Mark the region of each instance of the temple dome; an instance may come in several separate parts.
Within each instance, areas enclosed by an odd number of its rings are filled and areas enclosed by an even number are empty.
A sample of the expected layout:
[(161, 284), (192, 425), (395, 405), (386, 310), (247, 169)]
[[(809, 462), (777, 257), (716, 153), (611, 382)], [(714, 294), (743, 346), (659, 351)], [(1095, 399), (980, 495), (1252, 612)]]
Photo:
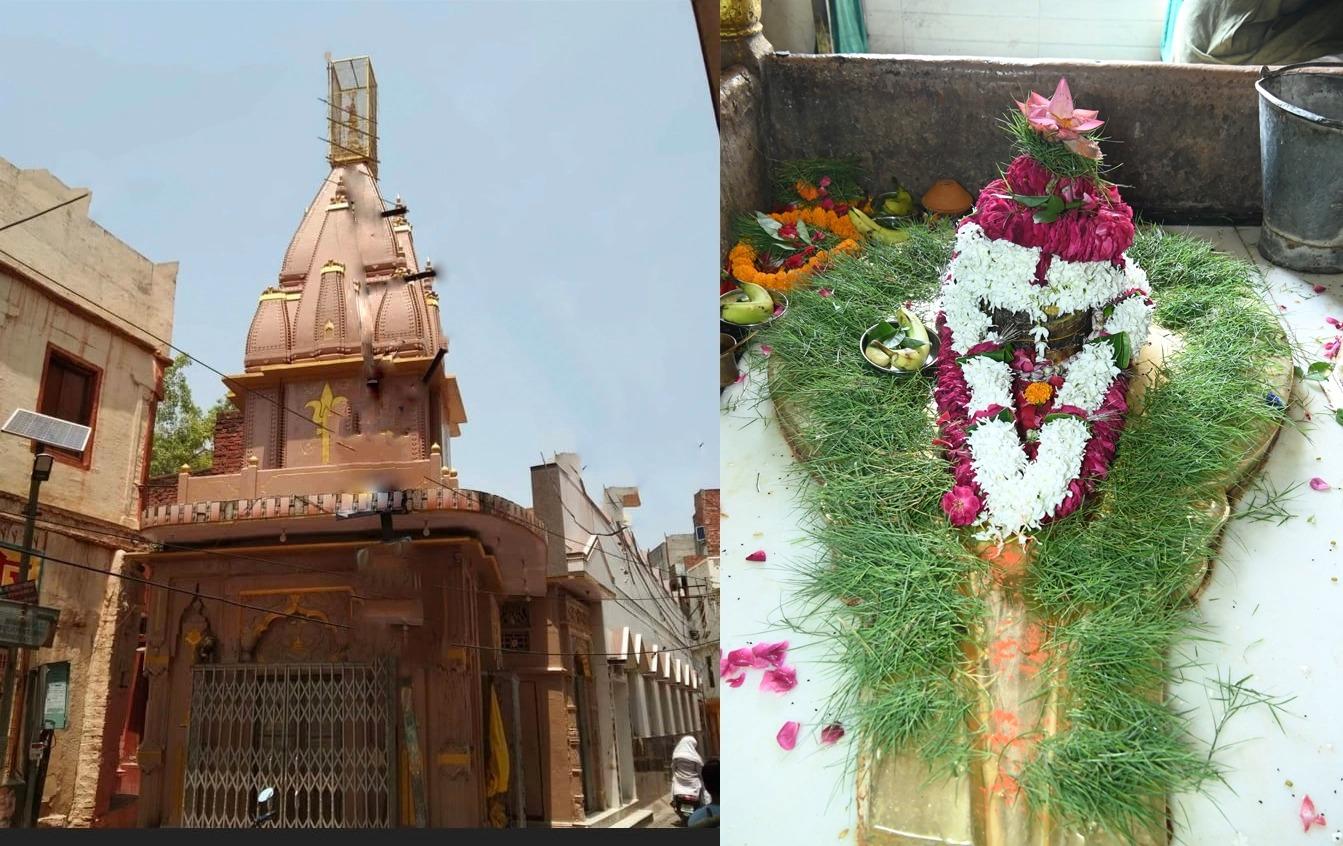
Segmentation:
[(306, 211), (286, 251), (276, 285), (262, 293), (247, 337), (244, 364), (248, 370), (274, 364), (360, 355), (366, 332), (376, 355), (432, 356), (438, 351), (442, 336), (436, 295), (431, 291), (431, 277), (415, 279), (420, 272), (410, 227), (402, 211), (391, 216), (366, 161), (335, 164)]

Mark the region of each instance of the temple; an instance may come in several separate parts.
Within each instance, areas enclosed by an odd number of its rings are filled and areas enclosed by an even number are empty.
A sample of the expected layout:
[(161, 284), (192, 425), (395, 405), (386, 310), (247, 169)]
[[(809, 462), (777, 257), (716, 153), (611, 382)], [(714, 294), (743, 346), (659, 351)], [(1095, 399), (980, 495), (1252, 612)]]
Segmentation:
[(138, 757), (140, 826), (250, 826), (259, 788), (277, 789), (279, 826), (349, 826), (614, 825), (640, 802), (635, 766), (641, 734), (658, 738), (701, 730), (699, 673), (691, 666), (685, 630), (602, 612), (621, 595), (660, 591), (677, 606), (666, 579), (635, 588), (618, 583), (649, 567), (622, 515), (639, 500), (633, 487), (596, 499), (586, 496), (575, 455), (533, 469), (534, 509), (459, 484), (449, 445), (467, 419), (456, 379), (448, 372), (433, 268), (418, 257), (406, 206), (384, 201), (378, 186), (376, 83), (368, 58), (328, 61), (328, 173), (300, 221), (272, 284), (261, 291), (244, 346), (243, 372), (225, 379), (236, 413), (221, 415), (213, 469), (193, 475), (188, 469), (140, 515), (142, 530), (161, 550), (136, 555), (159, 586), (151, 589), (143, 659), (148, 688)]

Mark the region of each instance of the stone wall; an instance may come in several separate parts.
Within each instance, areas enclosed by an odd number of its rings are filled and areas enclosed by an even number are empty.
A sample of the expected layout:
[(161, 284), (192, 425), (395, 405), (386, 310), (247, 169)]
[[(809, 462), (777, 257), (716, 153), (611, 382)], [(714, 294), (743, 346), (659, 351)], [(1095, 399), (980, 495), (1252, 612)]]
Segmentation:
[(760, 79), (741, 66), (735, 66), (724, 71), (719, 89), (720, 169), (720, 228), (722, 251), (725, 255), (731, 244), (729, 238), (731, 220), (741, 212), (765, 207), (768, 203), (767, 174), (761, 140), (761, 113), (762, 89)]
[[(897, 177), (918, 195), (940, 178), (955, 178), (974, 194), (1011, 158), (1010, 146), (995, 120), (1033, 90), (1049, 96), (1061, 75), (1067, 78), (1078, 105), (1098, 110), (1105, 121), (1103, 151), (1118, 166), (1111, 178), (1122, 185), (1126, 200), (1146, 219), (1174, 222), (1258, 222), (1262, 209), (1255, 68), (1131, 62), (960, 59), (917, 56), (828, 56), (773, 54), (762, 60), (762, 154), (769, 159), (857, 156), (882, 191)], [(747, 184), (755, 184), (763, 158), (753, 157), (740, 139), (729, 135), (726, 119), (723, 128), (723, 210), (746, 208)], [(749, 100), (744, 91), (733, 91), (738, 100)]]
[(720, 489), (704, 489), (697, 492), (694, 497), (694, 525), (705, 527), (706, 535), (706, 554), (710, 556), (717, 556), (720, 550)]

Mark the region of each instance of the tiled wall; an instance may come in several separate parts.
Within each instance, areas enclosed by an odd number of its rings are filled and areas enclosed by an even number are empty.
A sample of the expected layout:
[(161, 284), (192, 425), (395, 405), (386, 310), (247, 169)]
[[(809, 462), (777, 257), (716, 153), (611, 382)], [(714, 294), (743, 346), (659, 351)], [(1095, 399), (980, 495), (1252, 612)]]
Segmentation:
[(1159, 61), (1167, 0), (949, 0), (865, 0), (870, 52), (991, 57), (1143, 60)]

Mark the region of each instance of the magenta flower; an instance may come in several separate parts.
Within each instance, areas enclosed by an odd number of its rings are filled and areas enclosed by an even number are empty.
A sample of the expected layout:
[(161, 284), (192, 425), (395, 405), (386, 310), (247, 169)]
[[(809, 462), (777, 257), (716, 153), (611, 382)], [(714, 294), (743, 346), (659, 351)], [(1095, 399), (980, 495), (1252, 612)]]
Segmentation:
[(820, 734), (820, 742), (825, 745), (832, 745), (838, 742), (845, 734), (844, 728), (839, 723), (834, 723), (823, 728)]
[(1032, 91), (1026, 102), (1017, 104), (1033, 129), (1051, 139), (1063, 141), (1074, 153), (1089, 158), (1100, 159), (1099, 147), (1090, 139), (1084, 138), (1082, 134), (1099, 128), (1104, 123), (1097, 119), (1097, 110), (1075, 109), (1066, 79), (1061, 78), (1052, 97), (1047, 99)]
[(800, 728), (800, 724), (795, 721), (787, 721), (782, 726), (776, 736), (776, 739), (779, 746), (786, 751), (790, 751), (795, 748)]
[(766, 555), (765, 550), (761, 549), (747, 555), (745, 560), (756, 563), (761, 563), (766, 561)]
[(788, 640), (771, 643), (758, 643), (752, 649), (752, 666), (759, 668), (780, 667), (784, 665), (789, 647)]
[(1324, 344), (1323, 349), (1323, 354), (1326, 359), (1333, 360), (1338, 357), (1340, 350), (1340, 344), (1343, 343), (1343, 336), (1337, 336)]
[(1309, 486), (1314, 490), (1320, 492), (1326, 491), (1331, 489), (1331, 485), (1326, 481), (1319, 477), (1315, 477), (1309, 480)]
[(1012, 365), (1020, 371), (1028, 373), (1033, 371), (1035, 367), (1034, 361), (1034, 357), (1023, 348), (1017, 348), (1014, 352)]
[(941, 501), (941, 506), (948, 516), (953, 526), (963, 527), (974, 523), (982, 507), (981, 501), (973, 489), (965, 485), (956, 485), (944, 495)]
[(764, 357), (768, 357), (772, 354), (773, 350), (772, 346), (765, 344), (761, 344), (758, 349), (761, 356)]
[(788, 666), (780, 666), (766, 670), (761, 679), (760, 690), (782, 694), (792, 690), (797, 684), (796, 669)]

